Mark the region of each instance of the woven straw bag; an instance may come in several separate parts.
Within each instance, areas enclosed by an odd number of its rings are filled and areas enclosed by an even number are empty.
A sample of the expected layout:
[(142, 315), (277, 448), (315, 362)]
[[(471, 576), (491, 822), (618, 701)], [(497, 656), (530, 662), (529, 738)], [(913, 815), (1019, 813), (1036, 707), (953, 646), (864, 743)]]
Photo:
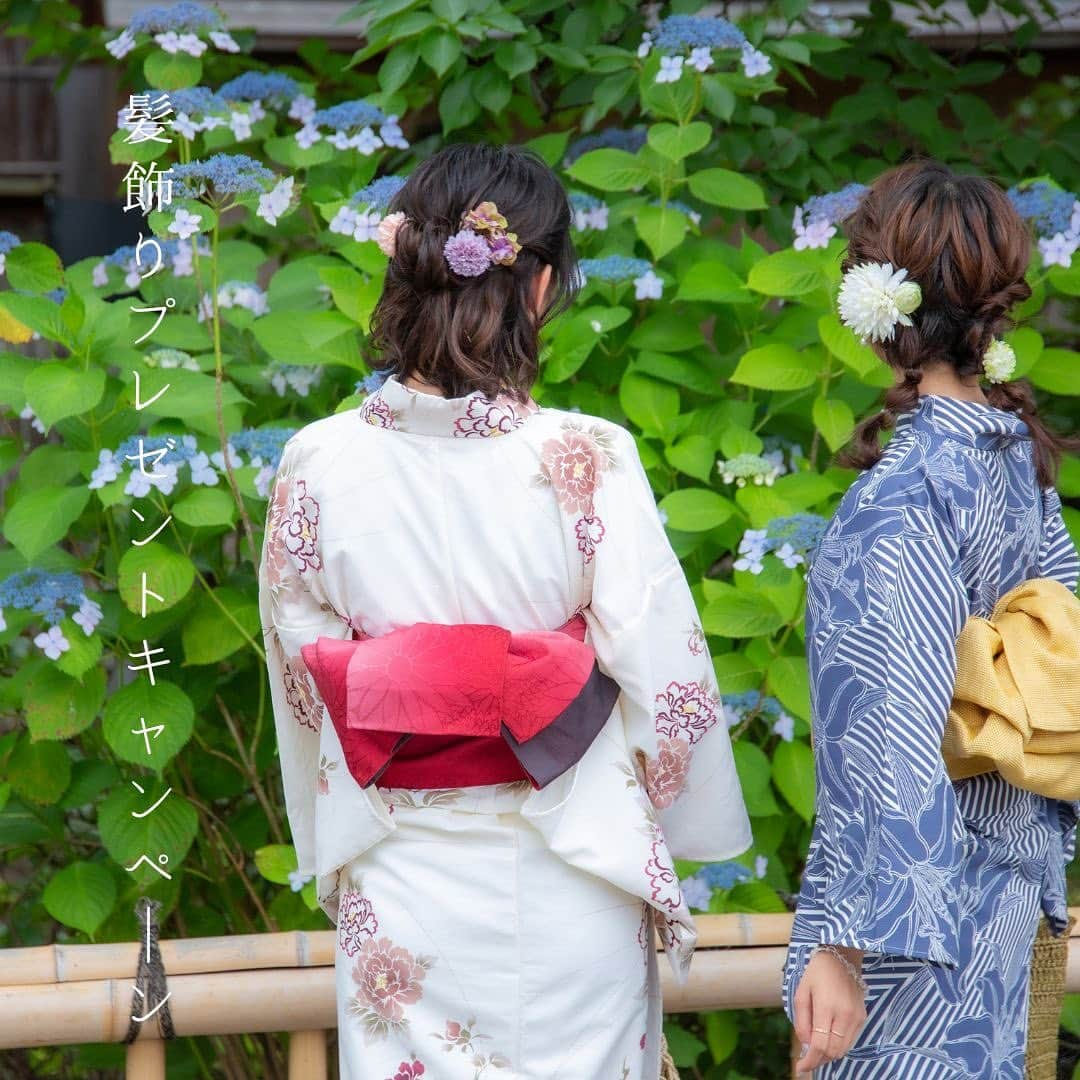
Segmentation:
[(1070, 916), (1067, 929), (1059, 936), (1053, 936), (1047, 919), (1042, 915), (1033, 947), (1030, 986), (1030, 995), (1025, 1080), (1057, 1080), (1059, 1027), (1065, 989), (1065, 978), (1069, 936), (1077, 918)]
[(680, 1075), (670, 1054), (666, 1039), (662, 1034), (661, 1039), (661, 1066), (658, 1080), (680, 1080)]

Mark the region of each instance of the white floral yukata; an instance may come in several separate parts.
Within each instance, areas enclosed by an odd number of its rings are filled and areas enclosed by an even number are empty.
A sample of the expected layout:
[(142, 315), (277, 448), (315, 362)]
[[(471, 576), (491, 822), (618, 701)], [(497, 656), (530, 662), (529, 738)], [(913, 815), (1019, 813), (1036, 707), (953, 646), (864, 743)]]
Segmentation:
[[(476, 394), (449, 399), (410, 390), (392, 376), (359, 407), (309, 424), (287, 442), (271, 496), (260, 573), (260, 604), (286, 801), (300, 872), (316, 875), (318, 903), (337, 926), (336, 974), (341, 1075), (348, 1080), (558, 1080), (657, 1080), (662, 1014), (652, 930), (656, 927), (678, 980), (686, 976), (697, 934), (674, 869), (674, 858), (723, 861), (748, 849), (751, 835), (712, 667), (692, 595), (661, 523), (633, 438), (626, 430), (604, 419)], [(555, 629), (580, 610), (601, 669), (622, 691), (603, 729), (578, 763), (541, 790), (526, 782), (443, 790), (362, 788), (346, 768), (339, 739), (300, 652), (318, 637), (378, 636), (417, 622), (494, 624), (516, 632)]]

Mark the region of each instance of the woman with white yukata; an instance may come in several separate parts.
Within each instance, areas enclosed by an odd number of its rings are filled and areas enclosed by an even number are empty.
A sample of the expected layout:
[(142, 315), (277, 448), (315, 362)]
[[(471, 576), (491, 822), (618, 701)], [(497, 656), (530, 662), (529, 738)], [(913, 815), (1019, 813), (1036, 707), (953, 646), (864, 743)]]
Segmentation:
[[(1065, 867), (1074, 850), (1078, 806), (1014, 787), (995, 771), (951, 782), (943, 764), (942, 737), (956, 678), (956, 639), (968, 616), (988, 616), (1000, 596), (1031, 577), (1053, 578), (1075, 591), (1080, 566), (1053, 483), (1059, 451), (1076, 441), (1057, 438), (1039, 420), (1028, 388), (1010, 380), (1016, 356), (996, 337), (1012, 308), (1031, 294), (1024, 278), (1032, 242), (1012, 205), (995, 183), (917, 161), (879, 177), (846, 224), (849, 240), (840, 297), (840, 314), (900, 375), (881, 412), (858, 430), (846, 463), (866, 469), (845, 495), (822, 540), (808, 576), (807, 641), (818, 783), (817, 810), (783, 981), (784, 1005), (806, 1050), (797, 1071), (835, 1080), (1018, 1080), (1024, 1076), (1030, 961), (1041, 913), (1058, 935), (1066, 928)], [(882, 453), (877, 434), (891, 427), (894, 434)]]
[(378, 239), (390, 262), (372, 329), (391, 374), (359, 407), (310, 423), (286, 443), (268, 511), (260, 579), (261, 608), (286, 801), (300, 872), (316, 876), (318, 902), (337, 927), (336, 975), (341, 1076), (347, 1080), (657, 1080), (662, 1016), (654, 933), (658, 931), (677, 978), (685, 978), (696, 935), (672, 860), (725, 860), (746, 850), (752, 841), (713, 670), (691, 592), (664, 530), (632, 435), (606, 419), (539, 406), (528, 393), (537, 373), (539, 327), (571, 298), (578, 279), (570, 236), (571, 209), (558, 179), (536, 156), (518, 150), (471, 144), (447, 148), (419, 165), (394, 199)]

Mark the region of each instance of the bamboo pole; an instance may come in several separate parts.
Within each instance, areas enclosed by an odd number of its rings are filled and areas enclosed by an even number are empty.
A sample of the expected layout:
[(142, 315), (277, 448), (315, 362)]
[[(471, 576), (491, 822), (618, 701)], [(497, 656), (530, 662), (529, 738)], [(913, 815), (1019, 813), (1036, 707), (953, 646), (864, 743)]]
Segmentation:
[(327, 1080), (327, 1043), (325, 1030), (293, 1031), (290, 1036), (288, 1058), (288, 1080)]
[(166, 1080), (166, 1047), (162, 1040), (150, 1038), (140, 1038), (128, 1045), (126, 1055), (125, 1080)]

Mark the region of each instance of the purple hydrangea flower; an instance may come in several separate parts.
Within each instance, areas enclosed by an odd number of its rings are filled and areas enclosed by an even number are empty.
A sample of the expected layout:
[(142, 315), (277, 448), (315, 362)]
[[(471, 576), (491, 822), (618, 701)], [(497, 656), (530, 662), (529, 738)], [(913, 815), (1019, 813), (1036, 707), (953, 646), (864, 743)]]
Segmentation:
[(189, 32), (218, 29), (224, 26), (222, 16), (216, 10), (190, 0), (180, 0), (180, 2), (166, 6), (151, 7), (138, 12), (132, 18), (127, 28), (129, 33)]
[(486, 240), (478, 234), (467, 229), (463, 229), (447, 240), (444, 246), (444, 254), (451, 269), (460, 276), (469, 277), (479, 276), (488, 269), (492, 261), (492, 253)]

